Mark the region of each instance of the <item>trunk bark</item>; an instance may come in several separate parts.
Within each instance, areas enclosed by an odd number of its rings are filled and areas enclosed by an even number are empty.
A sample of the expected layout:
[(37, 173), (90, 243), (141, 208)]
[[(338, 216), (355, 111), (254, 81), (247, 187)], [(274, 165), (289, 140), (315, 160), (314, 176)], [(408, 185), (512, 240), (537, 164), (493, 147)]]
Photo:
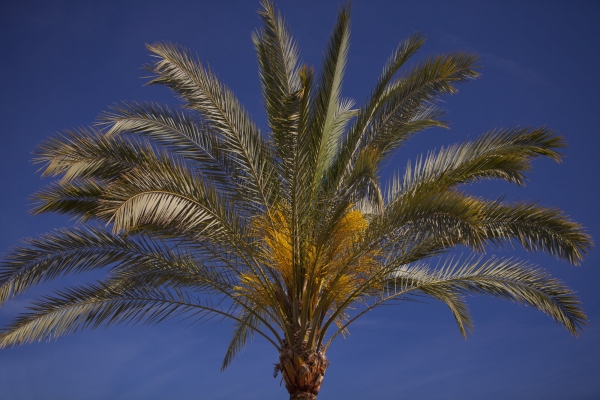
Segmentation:
[(301, 343), (291, 348), (285, 343), (280, 352), (279, 363), (275, 367), (275, 373), (281, 371), (286, 388), (290, 395), (290, 400), (315, 400), (320, 390), (326, 369), (330, 365), (322, 349), (306, 349), (306, 343)]
[(318, 397), (314, 394), (306, 392), (296, 392), (298, 393), (290, 394), (290, 400), (316, 400)]

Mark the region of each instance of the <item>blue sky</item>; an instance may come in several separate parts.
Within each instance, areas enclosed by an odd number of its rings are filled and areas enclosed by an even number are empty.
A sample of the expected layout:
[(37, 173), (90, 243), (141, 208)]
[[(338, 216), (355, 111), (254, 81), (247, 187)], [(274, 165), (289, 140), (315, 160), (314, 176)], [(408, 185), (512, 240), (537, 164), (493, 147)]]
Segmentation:
[[(460, 94), (445, 98), (451, 129), (425, 131), (396, 154), (388, 169), (399, 170), (422, 152), (472, 137), (496, 127), (547, 125), (562, 133), (569, 144), (563, 164), (537, 160), (525, 189), (493, 182), (471, 187), (473, 192), (494, 198), (504, 193), (511, 199), (529, 199), (561, 208), (575, 220), (584, 224), (595, 239), (600, 238), (599, 133), (600, 51), (600, 3), (591, 1), (413, 2), (355, 0), (352, 4), (352, 41), (343, 94), (360, 102), (366, 98), (389, 54), (404, 36), (420, 30), (430, 39), (415, 59), (431, 54), (463, 49), (481, 55), (482, 78), (460, 87)], [(265, 128), (256, 64), (250, 34), (258, 25), (258, 1), (176, 1), (29, 1), (0, 3), (0, 46), (2, 50), (0, 111), (2, 145), (0, 149), (0, 253), (18, 244), (20, 240), (72, 222), (59, 216), (29, 216), (27, 197), (43, 184), (30, 161), (32, 149), (47, 136), (64, 129), (92, 124), (99, 113), (112, 103), (128, 100), (176, 103), (166, 88), (142, 87), (145, 73), (139, 68), (150, 60), (143, 43), (172, 40), (196, 52), (238, 96), (257, 122)], [(592, 251), (581, 267), (576, 268), (543, 255), (517, 250), (498, 253), (526, 258), (546, 268), (578, 292), (590, 321), (580, 338), (573, 338), (549, 318), (532, 309), (491, 298), (470, 298), (476, 331), (465, 341), (461, 338), (449, 312), (439, 304), (409, 304), (383, 308), (364, 317), (345, 340), (338, 340), (327, 353), (331, 361), (319, 399), (375, 398), (447, 399), (594, 399), (600, 397), (600, 275), (598, 251)], [(267, 343), (257, 338), (226, 372), (219, 372), (232, 326), (211, 322), (195, 327), (172, 323), (149, 327), (122, 326), (79, 333), (50, 343), (41, 343), (0, 351), (0, 388), (8, 399), (231, 399), (286, 399), (286, 391), (271, 374), (278, 355)], [(279, 1), (278, 6), (287, 17), (306, 63), (319, 68), (321, 56), (340, 1)], [(81, 276), (35, 289), (0, 308), (0, 323), (6, 323), (33, 297), (60, 285), (80, 282)]]

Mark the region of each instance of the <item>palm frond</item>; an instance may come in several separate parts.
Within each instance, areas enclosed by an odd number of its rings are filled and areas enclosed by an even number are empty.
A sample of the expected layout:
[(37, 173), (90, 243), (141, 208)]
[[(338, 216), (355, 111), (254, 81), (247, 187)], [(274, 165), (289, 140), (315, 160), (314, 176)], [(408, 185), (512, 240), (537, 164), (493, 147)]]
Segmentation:
[(581, 225), (569, 219), (562, 211), (555, 208), (546, 208), (530, 202), (506, 203), (501, 200), (495, 201), (481, 202), (482, 227), (487, 240), (501, 245), (503, 241), (515, 241), (529, 251), (542, 251), (569, 262), (575, 265), (579, 264), (592, 246), (593, 242), (590, 236)]
[[(418, 269), (416, 274), (411, 274), (411, 268), (402, 268), (391, 275), (390, 279), (394, 282), (398, 289), (396, 296), (419, 290), (421, 286), (426, 287), (432, 286), (439, 290), (447, 291), (467, 295), (478, 294), (489, 295), (510, 300), (519, 303), (531, 306), (545, 313), (564, 326), (572, 335), (577, 336), (583, 325), (587, 325), (587, 318), (581, 308), (581, 304), (573, 292), (562, 283), (543, 270), (525, 262), (517, 260), (491, 258), (487, 260), (479, 259), (473, 259), (463, 262), (450, 258), (439, 268), (433, 271), (426, 269)], [(404, 278), (408, 278), (406, 282), (401, 282)]]
[(409, 70), (388, 87), (375, 114), (371, 123), (364, 136), (364, 145), (372, 145), (381, 149), (387, 154), (404, 143), (414, 133), (422, 127), (412, 122), (421, 119), (431, 121), (429, 125), (446, 126), (437, 120), (442, 115), (437, 108), (431, 108), (431, 104), (435, 103), (440, 96), (446, 94), (453, 94), (457, 92), (455, 85), (475, 78), (479, 75), (475, 70), (478, 57), (467, 53), (458, 53), (429, 58)]
[[(130, 286), (128, 282), (117, 281), (113, 283), (81, 286), (59, 291), (56, 296), (50, 297), (34, 302), (30, 308), (30, 312), (22, 315), (0, 333), (0, 348), (4, 348), (30, 342), (55, 338), (84, 329), (93, 329), (118, 323), (136, 323), (155, 324), (171, 318), (185, 318), (197, 322), (215, 316), (236, 320), (235, 309), (223, 309), (218, 305), (195, 298), (175, 290), (162, 289), (148, 289)], [(277, 347), (276, 343), (266, 334), (255, 329), (260, 334)]]
[[(254, 329), (258, 328), (260, 322), (254, 313), (247, 312), (243, 312), (238, 318), (239, 320), (234, 323), (234, 332), (227, 349), (226, 354), (221, 367), (221, 371), (224, 371), (233, 361), (238, 354), (243, 351), (248, 340), (252, 340), (254, 332)], [(259, 310), (254, 310), (252, 311), (256, 312)]]
[(156, 226), (173, 227), (182, 232), (206, 233), (205, 229), (211, 227), (215, 235), (236, 229), (238, 217), (230, 204), (210, 183), (206, 178), (203, 179), (185, 166), (170, 158), (161, 158), (158, 162), (151, 165), (140, 166), (112, 184), (107, 190), (101, 204), (101, 213), (111, 217), (114, 231), (129, 230), (143, 224), (152, 224)]
[(54, 212), (61, 214), (69, 214), (79, 217), (81, 221), (86, 221), (99, 218), (99, 214), (98, 203), (106, 189), (106, 183), (98, 179), (74, 179), (66, 182), (55, 182), (44, 187), (32, 195), (31, 200), (33, 200), (34, 206), (31, 212), (35, 214)]
[(37, 147), (34, 153), (34, 163), (44, 164), (42, 176), (62, 176), (62, 181), (66, 182), (76, 178), (96, 178), (106, 180), (110, 180), (130, 170), (139, 164), (153, 161), (157, 158), (155, 152), (148, 142), (130, 140), (118, 137), (106, 137), (100, 132), (91, 128), (82, 128), (75, 130), (70, 130), (47, 140)]
[(424, 43), (425, 39), (423, 35), (416, 33), (401, 42), (390, 57), (374, 89), (365, 105), (358, 110), (356, 121), (351, 127), (343, 142), (342, 148), (336, 161), (332, 169), (334, 176), (339, 176), (348, 169), (350, 161), (357, 154), (359, 146), (374, 115), (381, 105), (382, 99), (389, 84), (397, 72)]
[(382, 234), (398, 235), (405, 238), (414, 238), (417, 242), (432, 238), (443, 248), (450, 248), (460, 244), (470, 247), (477, 251), (483, 251), (484, 237), (480, 226), (481, 218), (478, 207), (479, 203), (477, 199), (455, 191), (445, 191), (441, 193), (420, 193), (411, 198), (407, 198), (395, 202), (388, 206), (382, 215), (378, 217), (373, 225), (374, 238), (381, 238)]
[(197, 162), (204, 173), (211, 173), (211, 179), (222, 178), (230, 174), (231, 162), (220, 147), (216, 135), (209, 125), (185, 112), (173, 109), (169, 106), (150, 103), (141, 103), (134, 102), (113, 105), (108, 112), (103, 113), (99, 119), (99, 124), (107, 126), (106, 136), (129, 134), (135, 134), (150, 138), (155, 143), (171, 149), (176, 156)]
[[(488, 295), (530, 306), (543, 312), (565, 327), (573, 336), (578, 336), (583, 326), (587, 324), (587, 318), (575, 293), (558, 280), (552, 277), (544, 270), (519, 260), (491, 258), (486, 260), (469, 258), (463, 262), (450, 257), (440, 267), (433, 269), (422, 263), (397, 266), (383, 282), (379, 299), (367, 306), (351, 318), (331, 336), (326, 346), (352, 323), (367, 312), (391, 300), (410, 300), (411, 295), (422, 293), (447, 304), (453, 313), (463, 337), (473, 327), (463, 297), (467, 295)], [(339, 305), (345, 309), (366, 292), (372, 296), (372, 292), (361, 288), (346, 302)], [(331, 318), (324, 324), (324, 328), (328, 328), (332, 322)], [(326, 332), (321, 332), (320, 343), (324, 340)], [(332, 314), (334, 318), (340, 310)], [(399, 265), (391, 261), (390, 265)]]
[(348, 198), (350, 203), (355, 204), (356, 208), (365, 214), (378, 214), (382, 212), (384, 208), (384, 201), (379, 180), (378, 166), (381, 154), (377, 149), (371, 148), (363, 148), (358, 154), (354, 167), (347, 181), (346, 187), (346, 192), (342, 195)]
[(260, 5), (264, 8), (258, 12), (263, 22), (263, 28), (253, 35), (253, 41), (257, 52), (259, 64), (259, 71), (266, 111), (277, 155), (282, 165), (282, 171), (287, 172), (291, 171), (290, 164), (294, 159), (298, 144), (298, 108), (301, 95), (301, 84), (297, 46), (290, 34), (283, 18), (270, 1), (263, 1)]
[(349, 5), (340, 9), (337, 20), (328, 44), (323, 62), (322, 71), (315, 95), (312, 121), (309, 129), (312, 133), (312, 146), (315, 157), (314, 172), (315, 185), (319, 183), (324, 173), (328, 170), (338, 151), (341, 143), (340, 126), (344, 126), (348, 121), (348, 113), (340, 112), (341, 88), (347, 57), (349, 47), (350, 31), (349, 22), (350, 14)]
[(188, 50), (165, 42), (146, 46), (159, 59), (147, 68), (156, 75), (148, 84), (163, 84), (174, 90), (186, 102), (187, 106), (197, 111), (219, 132), (223, 148), (231, 154), (231, 159), (235, 161), (235, 174), (241, 180), (247, 180), (248, 195), (264, 208), (269, 208), (276, 193), (275, 174), (272, 162), (272, 157), (260, 131), (228, 88), (221, 83), (210, 69), (205, 69), (197, 59)]
[(30, 287), (38, 283), (51, 280), (61, 276), (114, 266), (153, 265), (177, 264), (179, 259), (176, 250), (169, 249), (169, 244), (146, 236), (117, 236), (102, 228), (90, 226), (86, 228), (60, 229), (37, 238), (26, 241), (25, 246), (16, 248), (6, 255), (0, 267), (0, 303), (11, 297), (23, 292)]
[(395, 179), (390, 186), (388, 202), (394, 202), (396, 198), (418, 191), (426, 190), (441, 191), (457, 184), (472, 182), (483, 179), (501, 179), (524, 186), (525, 178), (524, 173), (531, 169), (531, 161), (536, 158), (547, 157), (557, 162), (561, 160), (561, 154), (556, 150), (565, 147), (565, 141), (548, 128), (540, 128), (521, 128), (497, 130), (489, 132), (479, 137), (474, 141), (443, 148), (437, 153), (430, 153), (425, 157), (419, 158), (415, 163), (414, 168), (409, 162), (402, 181)]
[(378, 149), (381, 153), (383, 158), (389, 155), (396, 149), (400, 147), (413, 135), (422, 131), (433, 127), (448, 128), (448, 124), (440, 119), (446, 115), (444, 111), (437, 107), (424, 104), (420, 106), (415, 107), (409, 112), (404, 111), (400, 113), (398, 117), (392, 117), (393, 121), (389, 122), (386, 126), (370, 128), (377, 134), (366, 133), (371, 136), (366, 147), (372, 147)]
[[(472, 80), (478, 76), (476, 70), (477, 56), (465, 53), (454, 53), (430, 58), (414, 66), (393, 82), (392, 77), (385, 74), (387, 86), (379, 90), (376, 103), (371, 103), (360, 112), (356, 124), (350, 131), (342, 153), (332, 171), (338, 189), (350, 172), (359, 148), (367, 146), (376, 146), (384, 155), (388, 155), (402, 144), (414, 133), (432, 126), (446, 126), (438, 118), (442, 115), (437, 108), (431, 106), (441, 95), (457, 93), (455, 84)], [(418, 48), (419, 38), (415, 37), (414, 46)]]

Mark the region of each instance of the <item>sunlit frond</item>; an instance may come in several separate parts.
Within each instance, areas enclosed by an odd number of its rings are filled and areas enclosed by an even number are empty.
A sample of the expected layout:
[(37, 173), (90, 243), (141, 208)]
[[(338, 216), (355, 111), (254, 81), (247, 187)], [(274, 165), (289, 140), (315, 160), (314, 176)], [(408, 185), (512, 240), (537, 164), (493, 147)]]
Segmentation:
[(561, 158), (561, 154), (556, 150), (565, 147), (565, 141), (550, 129), (543, 128), (517, 128), (491, 131), (470, 142), (443, 148), (437, 153), (430, 153), (425, 157), (419, 158), (414, 165), (408, 164), (402, 181), (396, 180), (392, 182), (388, 201), (393, 202), (396, 197), (423, 190), (440, 191), (457, 184), (467, 183), (483, 179), (500, 179), (523, 186), (525, 179), (524, 173), (530, 171), (532, 159), (543, 157), (547, 157), (558, 162)]
[(113, 179), (121, 174), (130, 170), (137, 165), (156, 160), (156, 155), (154, 150), (148, 142), (129, 140), (125, 138), (104, 136), (103, 133), (90, 128), (83, 128), (75, 130), (70, 130), (47, 140), (38, 146), (34, 153), (34, 162), (43, 164), (42, 176), (62, 176), (62, 181), (66, 182), (76, 178), (86, 178)]
[(231, 161), (227, 159), (224, 151), (220, 148), (216, 135), (209, 126), (198, 118), (193, 118), (189, 113), (152, 103), (137, 103), (133, 102), (114, 105), (110, 108), (110, 112), (103, 113), (100, 117), (100, 124), (107, 126), (106, 137), (125, 134), (137, 134), (151, 138), (156, 144), (160, 144), (169, 148), (179, 157), (197, 162), (205, 174), (211, 172), (211, 178), (217, 179), (229, 173)]
[(235, 173), (238, 178), (247, 180), (247, 195), (263, 207), (269, 207), (273, 200), (276, 188), (274, 182), (276, 177), (268, 147), (265, 143), (260, 131), (234, 96), (232, 92), (220, 82), (212, 71), (203, 67), (197, 58), (184, 48), (166, 43), (159, 43), (146, 46), (159, 59), (147, 68), (156, 75), (148, 84), (162, 84), (171, 88), (186, 102), (187, 106), (197, 111), (220, 133), (223, 149), (230, 153), (235, 161)]
[(174, 243), (165, 242), (144, 236), (117, 236), (102, 228), (90, 226), (86, 228), (61, 229), (44, 235), (39, 238), (26, 241), (25, 246), (15, 248), (5, 256), (4, 260), (0, 265), (0, 303), (36, 284), (69, 274), (85, 272), (110, 266), (117, 267), (122, 265), (127, 267), (176, 264), (182, 260), (176, 250), (169, 247)]
[(499, 244), (505, 241), (513, 240), (529, 251), (543, 251), (573, 264), (578, 265), (591, 247), (593, 243), (590, 236), (581, 225), (569, 219), (562, 211), (555, 208), (542, 207), (534, 203), (525, 202), (513, 203), (506, 203), (502, 201), (481, 202), (482, 226), (486, 239)]
[[(416, 196), (392, 203), (377, 220), (380, 229), (388, 230), (391, 234), (395, 232), (408, 238), (413, 238), (417, 241), (422, 241), (433, 237), (441, 248), (450, 248), (460, 244), (468, 246), (477, 251), (483, 251), (483, 233), (480, 227), (480, 216), (478, 208), (478, 200), (455, 191), (446, 191), (441, 193), (427, 193)], [(376, 235), (382, 231), (375, 230)], [(379, 228), (375, 224), (373, 228)]]
[(175, 290), (162, 289), (147, 289), (140, 287), (130, 287), (127, 282), (118, 281), (112, 284), (102, 284), (81, 286), (59, 291), (56, 296), (44, 298), (33, 303), (28, 312), (19, 317), (10, 325), (0, 333), (0, 348), (8, 347), (30, 342), (52, 339), (87, 328), (96, 328), (117, 323), (137, 323), (154, 324), (168, 319), (185, 317), (196, 323), (214, 315), (219, 317), (232, 318), (229, 311), (209, 302), (205, 302)]
[(400, 43), (395, 51), (390, 57), (374, 89), (365, 105), (358, 110), (356, 121), (350, 128), (348, 133), (344, 139), (343, 145), (332, 171), (338, 180), (342, 173), (346, 172), (352, 159), (357, 153), (367, 129), (376, 111), (380, 106), (386, 89), (397, 72), (424, 43), (425, 39), (423, 35), (417, 33), (412, 35)]
[(270, 1), (261, 2), (263, 9), (259, 11), (264, 27), (253, 35), (253, 41), (257, 52), (259, 64), (259, 72), (261, 79), (263, 96), (267, 115), (277, 153), (283, 165), (288, 167), (283, 169), (286, 173), (291, 167), (287, 164), (292, 161), (297, 150), (298, 112), (298, 108), (301, 95), (301, 84), (299, 72), (299, 63), (297, 46), (290, 34), (283, 18)]
[[(457, 93), (456, 84), (468, 81), (477, 77), (477, 56), (465, 53), (457, 53), (429, 58), (413, 67), (402, 76), (392, 81), (393, 75), (384, 74), (385, 87), (377, 87), (374, 98), (370, 99), (371, 103), (359, 112), (356, 125), (351, 129), (337, 163), (333, 169), (336, 184), (340, 185), (346, 177), (360, 147), (375, 147), (384, 155), (388, 155), (403, 143), (413, 134), (421, 130), (434, 126), (444, 127), (445, 123), (437, 119), (443, 114), (436, 108), (432, 106), (441, 95)], [(422, 39), (417, 36), (412, 38), (413, 46), (408, 47), (417, 50)]]
[(421, 290), (421, 287), (465, 295), (478, 294), (495, 296), (531, 306), (549, 315), (557, 322), (565, 326), (568, 331), (577, 336), (583, 325), (586, 325), (587, 318), (581, 308), (581, 304), (573, 292), (557, 279), (553, 278), (545, 271), (525, 262), (517, 260), (492, 258), (487, 260), (477, 259), (463, 261), (450, 259), (440, 267), (434, 270), (427, 268), (415, 268), (416, 273), (412, 273), (410, 266), (396, 270), (390, 277), (390, 284), (394, 285), (396, 292), (393, 296), (398, 296)]
[(315, 95), (314, 116), (311, 126), (313, 145), (315, 149), (315, 170), (314, 174), (315, 184), (319, 183), (323, 175), (330, 167), (332, 162), (338, 151), (341, 139), (339, 125), (346, 125), (349, 116), (348, 111), (340, 113), (341, 88), (349, 47), (350, 31), (349, 22), (350, 14), (349, 5), (339, 10), (338, 18), (335, 25), (326, 50), (321, 74)]
[(205, 180), (186, 167), (164, 157), (151, 167), (137, 168), (109, 187), (101, 204), (101, 213), (110, 216), (115, 231), (127, 231), (143, 224), (153, 224), (157, 226), (174, 227), (181, 232), (191, 232), (209, 237), (237, 230), (240, 224), (234, 210), (223, 196)]

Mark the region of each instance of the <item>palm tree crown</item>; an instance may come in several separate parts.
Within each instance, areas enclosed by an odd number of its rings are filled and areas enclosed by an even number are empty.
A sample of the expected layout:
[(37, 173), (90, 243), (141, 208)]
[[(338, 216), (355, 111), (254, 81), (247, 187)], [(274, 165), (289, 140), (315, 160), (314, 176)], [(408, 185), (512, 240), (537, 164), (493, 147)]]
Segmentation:
[(412, 295), (426, 295), (447, 304), (464, 336), (473, 327), (464, 296), (471, 294), (486, 294), (533, 306), (547, 314), (576, 336), (587, 320), (573, 292), (541, 269), (521, 260), (476, 256), (458, 259), (447, 256), (434, 268), (426, 261), (461, 246), (481, 255), (487, 247), (516, 243), (531, 251), (543, 251), (576, 266), (591, 246), (591, 238), (559, 210), (530, 203), (481, 198), (468, 194), (462, 185), (492, 178), (522, 185), (534, 158), (545, 157), (560, 162), (564, 140), (546, 127), (493, 130), (474, 140), (427, 153), (408, 165), (385, 187), (378, 177), (385, 161), (414, 134), (428, 128), (446, 126), (437, 103), (442, 95), (456, 93), (456, 85), (477, 78), (477, 57), (465, 52), (434, 56), (405, 68), (408, 60), (424, 44), (424, 37), (416, 33), (400, 43), (389, 59), (369, 98), (360, 108), (340, 95), (349, 43), (349, 7), (341, 8), (328, 44), (320, 74), (300, 63), (297, 48), (280, 14), (265, 0), (259, 13), (264, 26), (253, 34), (269, 130), (264, 135), (227, 87), (188, 50), (165, 42), (147, 46), (156, 60), (146, 68), (154, 75), (149, 83), (171, 88), (184, 104), (180, 109), (152, 103), (122, 103), (103, 114), (96, 126), (67, 131), (44, 142), (37, 148), (35, 161), (43, 165), (43, 176), (61, 177), (35, 194), (35, 213), (54, 212), (76, 216), (82, 224), (49, 233), (9, 252), (0, 268), (0, 303), (36, 284), (65, 275), (106, 268), (108, 276), (100, 282), (68, 288), (37, 301), (0, 333), (0, 348), (59, 336), (82, 329), (124, 322), (158, 322), (178, 316), (200, 321), (215, 316), (233, 321), (234, 331), (221, 368), (226, 368), (252, 335), (258, 334), (276, 347), (280, 357), (274, 373), (281, 373), (292, 398), (316, 398), (329, 362), (325, 355), (330, 343), (366, 312), (390, 300), (410, 300)]

